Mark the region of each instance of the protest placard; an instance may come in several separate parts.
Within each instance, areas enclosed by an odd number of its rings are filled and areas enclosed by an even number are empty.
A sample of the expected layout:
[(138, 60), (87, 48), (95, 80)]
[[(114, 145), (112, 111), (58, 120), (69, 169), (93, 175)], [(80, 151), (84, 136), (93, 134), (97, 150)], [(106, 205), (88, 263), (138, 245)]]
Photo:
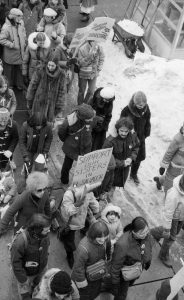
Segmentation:
[(77, 48), (79, 46), (86, 40), (89, 30), (88, 26), (87, 26), (83, 28), (80, 28), (76, 29), (75, 33), (74, 34), (73, 38), (69, 47), (70, 49), (75, 48)]
[(171, 292), (169, 296), (168, 295), (167, 300), (171, 300), (177, 295), (180, 290), (184, 285), (184, 265), (174, 276), (172, 279), (170, 279)]
[(102, 182), (104, 178), (112, 153), (112, 148), (106, 148), (108, 149), (103, 149), (94, 151), (87, 154), (83, 156), (79, 156), (77, 162), (77, 164), (75, 168), (73, 179), (73, 185), (80, 186), (88, 183), (89, 184), (93, 184), (98, 182)]

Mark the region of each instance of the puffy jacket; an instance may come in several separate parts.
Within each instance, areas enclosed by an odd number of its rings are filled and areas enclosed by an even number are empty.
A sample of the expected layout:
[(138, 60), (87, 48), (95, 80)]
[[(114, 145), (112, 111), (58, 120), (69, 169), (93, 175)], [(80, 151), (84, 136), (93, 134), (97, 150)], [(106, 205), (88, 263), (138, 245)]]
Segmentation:
[(175, 135), (168, 148), (164, 155), (164, 156), (160, 164), (161, 167), (166, 168), (171, 164), (173, 167), (178, 168), (183, 168), (184, 170), (184, 137), (183, 132), (181, 129), (179, 133)]
[(92, 265), (102, 259), (106, 259), (106, 245), (101, 245), (92, 241), (91, 241), (86, 237), (84, 237), (80, 242), (78, 246), (75, 260), (71, 278), (73, 279), (76, 284), (78, 288), (83, 288), (87, 286), (88, 284), (86, 277), (86, 268), (91, 265)]
[(35, 239), (29, 235), (29, 234), (25, 229), (25, 233), (27, 237), (27, 244), (22, 234), (23, 233), (19, 233), (15, 239), (12, 245), (11, 252), (11, 260), (12, 266), (16, 279), (21, 283), (23, 283), (27, 281), (29, 275), (30, 276), (37, 275), (43, 271), (47, 264), (48, 260), (48, 250), (50, 242), (48, 237), (44, 237), (43, 239), (39, 240)]
[[(50, 282), (52, 277), (61, 270), (57, 268), (52, 268), (48, 270), (47, 270), (43, 276), (39, 284), (34, 290), (32, 297), (41, 300), (53, 300), (57, 299), (52, 294), (50, 288)], [(72, 285), (73, 291), (71, 295), (71, 300), (79, 300), (80, 298), (78, 290), (74, 282), (72, 280)], [(61, 283), (62, 285), (62, 282)]]
[(176, 177), (173, 182), (173, 186), (172, 188), (168, 190), (166, 197), (165, 204), (163, 210), (163, 227), (167, 229), (171, 229), (172, 221), (174, 219), (178, 219), (182, 221), (184, 221), (184, 191), (180, 188), (179, 184), (180, 178), (183, 176), (181, 175), (177, 177)]
[(26, 39), (26, 36), (25, 29), (23, 21), (20, 22), (20, 24), (13, 26), (7, 17), (6, 20), (1, 30), (0, 35), (0, 44), (4, 46), (3, 57), (3, 59), (7, 64), (16, 65), (22, 64), (22, 62), (24, 55)]
[[(132, 234), (129, 230), (121, 236), (115, 245), (111, 263), (111, 269), (112, 283), (114, 284), (118, 284), (120, 283), (121, 275), (121, 268), (124, 266), (130, 266), (136, 263), (137, 262), (142, 262), (142, 264), (143, 268), (147, 269), (149, 266), (151, 262), (152, 256), (152, 239), (150, 233), (143, 241), (142, 239), (140, 243), (135, 239), (134, 239)], [(142, 249), (144, 249), (144, 253), (142, 256), (141, 254), (141, 245), (145, 245)]]
[(63, 197), (62, 205), (61, 206), (61, 213), (65, 220), (67, 222), (70, 216), (73, 216), (70, 222), (70, 229), (73, 230), (77, 230), (81, 229), (85, 227), (85, 221), (87, 216), (88, 208), (90, 208), (94, 214), (98, 213), (99, 211), (99, 204), (94, 195), (92, 192), (88, 193), (85, 197), (84, 204), (79, 207), (75, 207), (75, 201), (73, 192), (69, 188), (65, 193)]
[(76, 112), (71, 113), (73, 114), (67, 116), (63, 123), (58, 128), (58, 135), (60, 139), (63, 143), (63, 147), (62, 148), (64, 153), (69, 157), (74, 160), (78, 160), (77, 159), (79, 155), (84, 155), (90, 152), (91, 150), (92, 144), (91, 127), (90, 125), (86, 125), (82, 122), (76, 118)]

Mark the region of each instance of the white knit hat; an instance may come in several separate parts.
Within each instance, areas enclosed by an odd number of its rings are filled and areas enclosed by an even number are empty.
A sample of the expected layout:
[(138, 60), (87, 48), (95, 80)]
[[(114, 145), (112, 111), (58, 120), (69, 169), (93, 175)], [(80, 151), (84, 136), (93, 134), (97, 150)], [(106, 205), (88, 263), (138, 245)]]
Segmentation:
[(111, 99), (115, 97), (115, 92), (113, 88), (111, 87), (107, 87), (103, 88), (100, 92), (100, 96), (105, 99)]
[(45, 8), (47, 9), (44, 9), (43, 15), (45, 16), (52, 17), (56, 17), (57, 16), (57, 12), (54, 10), (50, 8)]
[(21, 10), (16, 8), (12, 8), (9, 13), (9, 15), (16, 16), (23, 16), (23, 14)]

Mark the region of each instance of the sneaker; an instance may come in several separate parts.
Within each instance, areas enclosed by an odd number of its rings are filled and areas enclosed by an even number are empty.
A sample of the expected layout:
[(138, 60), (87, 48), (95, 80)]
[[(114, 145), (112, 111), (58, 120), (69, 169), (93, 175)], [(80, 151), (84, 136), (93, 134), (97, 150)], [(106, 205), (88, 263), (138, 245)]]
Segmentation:
[(137, 175), (138, 174), (131, 174), (130, 177), (134, 182), (134, 183), (138, 185), (139, 183), (140, 185), (140, 181)]
[(156, 186), (158, 190), (161, 190), (162, 188), (162, 186), (159, 180), (159, 177), (155, 176), (157, 177), (155, 177), (152, 179), (156, 182)]

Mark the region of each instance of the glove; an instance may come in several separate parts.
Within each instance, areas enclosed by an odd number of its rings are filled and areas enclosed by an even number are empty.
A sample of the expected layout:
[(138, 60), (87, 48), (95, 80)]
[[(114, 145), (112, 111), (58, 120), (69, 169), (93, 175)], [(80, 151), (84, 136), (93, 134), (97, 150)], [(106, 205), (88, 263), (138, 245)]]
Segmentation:
[(76, 57), (72, 58), (67, 61), (67, 64), (68, 66), (77, 64), (78, 61)]
[(125, 166), (124, 161), (125, 160), (120, 160), (116, 159), (116, 167), (124, 167)]
[(25, 86), (28, 86), (29, 84), (29, 80), (27, 75), (23, 75), (23, 81)]
[(8, 159), (12, 156), (12, 152), (8, 150), (7, 149), (4, 153), (4, 156), (8, 158)]
[(127, 158), (124, 162), (125, 167), (131, 165), (132, 161), (132, 159), (131, 158)]
[(159, 169), (159, 174), (162, 175), (164, 174), (165, 170), (165, 168), (161, 167)]

